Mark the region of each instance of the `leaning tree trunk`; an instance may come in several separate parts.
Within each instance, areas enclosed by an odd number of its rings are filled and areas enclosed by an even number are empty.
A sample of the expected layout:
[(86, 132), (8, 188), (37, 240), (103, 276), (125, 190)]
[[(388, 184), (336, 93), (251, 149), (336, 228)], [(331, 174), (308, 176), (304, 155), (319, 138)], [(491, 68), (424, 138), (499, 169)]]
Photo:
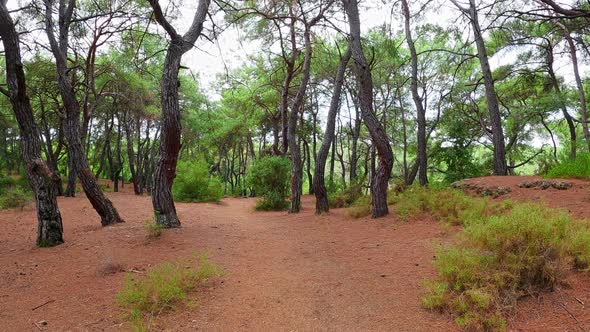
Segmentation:
[(490, 117), (492, 135), (493, 151), (494, 175), (507, 175), (508, 169), (506, 162), (506, 150), (499, 106), (487, 53), (478, 17), (478, 13), (476, 7), (475, 0), (469, 0), (469, 8), (462, 7), (456, 0), (451, 0), (463, 13), (469, 17), (472, 27), (480, 65), (482, 72), (485, 90), (486, 100)]
[(13, 107), (14, 113), (18, 123), (21, 137), (21, 143), (22, 155), (28, 179), (34, 193), (36, 202), (38, 224), (36, 244), (43, 247), (57, 245), (63, 243), (63, 228), (61, 215), (57, 203), (53, 182), (57, 175), (51, 171), (41, 156), (41, 145), (39, 132), (36, 126), (29, 98), (26, 91), (25, 75), (20, 53), (18, 35), (5, 3), (0, 1), (0, 34), (4, 47), (5, 55), (6, 77), (8, 89), (7, 94)]
[(57, 75), (57, 83), (66, 113), (64, 129), (65, 136), (68, 143), (68, 158), (73, 161), (71, 165), (79, 178), (88, 199), (101, 218), (101, 224), (105, 226), (117, 223), (124, 222), (111, 202), (102, 191), (95, 176), (90, 170), (84, 147), (81, 140), (80, 127), (80, 106), (76, 98), (74, 89), (68, 78), (67, 58), (69, 29), (75, 5), (75, 0), (61, 1), (59, 5), (59, 42), (55, 38), (52, 14), (53, 14), (53, 1), (46, 1), (45, 28), (56, 63)]
[(300, 85), (299, 89), (295, 97), (289, 117), (288, 128), (288, 136), (289, 150), (291, 158), (291, 203), (289, 213), (297, 213), (300, 211), (302, 190), (302, 163), (296, 131), (297, 127), (298, 114), (303, 111), (304, 102), (304, 98), (309, 80), (312, 54), (311, 39), (309, 27), (307, 25), (304, 33), (305, 45), (305, 54)]
[(563, 35), (567, 42), (572, 62), (573, 70), (577, 88), (580, 105), (580, 113), (583, 132), (587, 145), (589, 153), (590, 151), (590, 130), (588, 124), (587, 110), (585, 93), (583, 84), (580, 76), (577, 56), (576, 47), (568, 29), (563, 24), (559, 24), (563, 31)]
[[(289, 123), (290, 119), (288, 104), (290, 86), (294, 76), (295, 68), (295, 63), (299, 54), (299, 53), (296, 49), (295, 18), (292, 17), (290, 25), (290, 41), (292, 49), (291, 55), (287, 57), (283, 49), (283, 56), (286, 66), (286, 71), (281, 92), (281, 101), (280, 108), (281, 112), (282, 136), (281, 154), (286, 155), (289, 148)], [(290, 7), (291, 15), (293, 10)]]
[(412, 96), (417, 112), (417, 162), (419, 170), (418, 175), (419, 182), (421, 186), (425, 186), (428, 182), (427, 173), (427, 152), (426, 123), (426, 115), (422, 99), (418, 91), (418, 58), (410, 27), (410, 12), (407, 0), (402, 0), (402, 7), (405, 20), (405, 31), (406, 39), (411, 55), (411, 90)]
[(561, 89), (553, 68), (554, 59), (553, 52), (553, 46), (549, 42), (546, 49), (547, 53), (546, 60), (548, 73), (551, 79), (554, 89), (557, 94), (560, 101), (562, 112), (568, 126), (569, 131), (570, 135), (570, 159), (575, 161), (577, 152), (577, 137), (575, 125), (574, 121), (572, 117), (567, 110), (567, 108), (562, 94)]
[(179, 35), (166, 19), (157, 0), (148, 0), (154, 12), (154, 18), (166, 31), (171, 39), (167, 52), (164, 64), (161, 86), (161, 96), (162, 110), (160, 148), (159, 158), (153, 179), (152, 200), (155, 215), (156, 223), (166, 228), (180, 227), (180, 221), (177, 215), (172, 195), (172, 186), (176, 173), (176, 169), (181, 143), (181, 130), (179, 98), (178, 94), (179, 86), (179, 72), (182, 55), (191, 49), (201, 33), (211, 0), (200, 0), (192, 23), (188, 31), (183, 35)]
[(318, 156), (316, 160), (314, 173), (313, 184), (315, 195), (315, 212), (318, 214), (330, 211), (330, 206), (328, 202), (328, 192), (326, 189), (326, 183), (324, 179), (324, 172), (326, 168), (326, 161), (330, 150), (330, 146), (334, 140), (334, 130), (336, 127), (336, 117), (340, 103), (340, 98), (342, 94), (342, 85), (344, 82), (344, 76), (351, 52), (349, 44), (345, 54), (340, 59), (340, 61), (334, 82), (334, 91), (332, 94), (332, 98), (328, 112), (328, 116), (326, 120), (326, 128)]
[(377, 218), (388, 214), (387, 196), (388, 184), (393, 164), (393, 153), (387, 135), (373, 110), (373, 88), (371, 72), (363, 52), (360, 36), (360, 21), (358, 7), (356, 0), (343, 0), (344, 7), (348, 17), (350, 32), (350, 41), (352, 54), (355, 64), (357, 78), (359, 82), (359, 94), (358, 94), (362, 117), (369, 131), (370, 136), (379, 156), (379, 164), (371, 184), (371, 203), (372, 217)]
[(506, 163), (504, 135), (503, 131), (499, 106), (487, 53), (484, 40), (481, 32), (474, 0), (470, 0), (470, 7), (471, 21), (475, 36), (475, 42), (477, 47), (478, 55), (483, 76), (485, 89), (486, 99), (490, 116), (494, 154), (493, 160), (494, 164), (494, 175), (506, 175), (508, 169)]
[(162, 100), (162, 118), (161, 120), (162, 132), (159, 157), (156, 169), (154, 175), (154, 185), (152, 191), (152, 200), (157, 224), (161, 225), (167, 228), (178, 227), (181, 225), (177, 215), (171, 191), (176, 172), (178, 156), (180, 150), (181, 132), (180, 113), (178, 97), (178, 77), (180, 62), (182, 56), (181, 49), (178, 45), (173, 45), (184, 42), (180, 41), (172, 41), (165, 59), (161, 86)]

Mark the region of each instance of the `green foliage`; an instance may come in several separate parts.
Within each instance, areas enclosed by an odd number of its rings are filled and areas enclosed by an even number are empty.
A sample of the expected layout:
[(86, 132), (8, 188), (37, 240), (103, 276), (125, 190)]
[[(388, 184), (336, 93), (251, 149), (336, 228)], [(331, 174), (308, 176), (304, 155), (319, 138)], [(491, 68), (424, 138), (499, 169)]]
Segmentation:
[(554, 178), (580, 178), (585, 179), (590, 178), (590, 153), (579, 153), (574, 161), (569, 159), (561, 161), (560, 163), (550, 168), (545, 177)]
[(346, 188), (329, 195), (329, 204), (331, 208), (336, 208), (349, 207), (364, 195), (364, 179), (360, 180), (352, 183)]
[(163, 226), (160, 224), (158, 224), (151, 220), (146, 220), (145, 227), (147, 234), (148, 238), (157, 238), (161, 236), (163, 231)]
[(33, 200), (33, 198), (30, 192), (26, 191), (19, 187), (15, 187), (7, 190), (0, 195), (0, 209), (15, 208), (21, 208), (21, 209)]
[(219, 179), (210, 177), (207, 165), (203, 162), (192, 162), (184, 161), (178, 163), (177, 171), (177, 175), (172, 189), (175, 200), (183, 202), (218, 202), (223, 196), (223, 185)]
[(438, 280), (426, 284), (427, 293), (422, 302), (425, 308), (452, 313), (461, 327), (468, 330), (501, 331), (505, 329), (504, 314), (513, 308), (518, 298), (533, 292), (551, 290), (562, 278), (568, 268), (587, 269), (590, 262), (590, 223), (572, 220), (565, 211), (551, 209), (539, 204), (498, 202), (485, 198), (472, 198), (456, 190), (440, 189), (411, 188), (395, 197), (396, 212), (403, 218), (428, 213), (440, 220), (464, 226), (457, 243), (438, 248), (434, 264), (439, 274)]
[(513, 204), (509, 200), (499, 201), (495, 201), (488, 198), (473, 197), (469, 196), (458, 190), (447, 188), (426, 188), (417, 186), (413, 186), (396, 195), (391, 195), (391, 203), (395, 203), (395, 212), (402, 220), (406, 220), (410, 217), (427, 213), (432, 215), (439, 220), (455, 225), (466, 225), (472, 222), (478, 222), (492, 215), (500, 214), (510, 209)]
[(359, 218), (367, 216), (371, 214), (371, 197), (367, 195), (368, 196), (363, 196), (356, 200), (347, 210), (347, 214), (351, 217), (355, 218)]
[(208, 261), (207, 255), (199, 255), (198, 260), (198, 267), (192, 267), (189, 261), (167, 262), (158, 265), (149, 270), (144, 278), (137, 279), (131, 274), (127, 274), (123, 290), (118, 293), (116, 297), (118, 304), (127, 311), (129, 319), (135, 331), (143, 331), (148, 330), (151, 320), (155, 319), (161, 312), (174, 309), (177, 305), (187, 302), (189, 294), (198, 285), (211, 277), (223, 275), (223, 271), (216, 265)]
[(287, 197), (289, 188), (290, 161), (286, 158), (275, 156), (261, 158), (255, 161), (250, 168), (247, 180), (248, 184), (252, 187), (256, 195), (263, 197), (257, 204), (255, 209), (259, 210), (285, 210), (288, 206), (288, 201), (284, 200)]
[(21, 209), (33, 200), (33, 196), (28, 183), (26, 177), (22, 177), (17, 180), (10, 176), (4, 176), (0, 175), (0, 209), (17, 208), (21, 208)]
[(1, 194), (10, 188), (16, 185), (16, 182), (14, 178), (10, 176), (5, 176), (0, 174), (0, 194)]

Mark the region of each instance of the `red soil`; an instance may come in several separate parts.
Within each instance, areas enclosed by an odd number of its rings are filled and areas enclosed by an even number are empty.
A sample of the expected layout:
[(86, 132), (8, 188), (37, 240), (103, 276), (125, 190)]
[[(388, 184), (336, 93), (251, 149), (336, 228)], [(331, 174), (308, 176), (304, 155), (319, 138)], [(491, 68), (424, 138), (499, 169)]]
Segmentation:
[[(59, 199), (64, 222), (66, 244), (53, 248), (35, 248), (35, 208), (0, 211), (0, 331), (114, 331), (130, 329), (115, 301), (115, 295), (122, 287), (125, 273), (100, 274), (106, 266), (121, 264), (125, 269), (142, 271), (160, 262), (185, 258), (197, 252), (208, 252), (212, 261), (223, 267), (228, 275), (212, 280), (194, 296), (198, 306), (163, 314), (156, 323), (156, 328), (169, 331), (218, 330), (256, 330), (451, 331), (458, 330), (450, 317), (421, 309), (422, 282), (435, 276), (431, 263), (434, 253), (433, 245), (451, 240), (455, 229), (445, 230), (433, 220), (414, 220), (404, 223), (391, 216), (376, 221), (368, 219), (351, 220), (343, 210), (333, 210), (328, 216), (314, 216), (313, 197), (304, 197), (302, 213), (290, 215), (283, 212), (253, 212), (254, 199), (227, 198), (220, 204), (178, 204), (177, 208), (183, 224), (181, 229), (165, 231), (159, 239), (147, 240), (144, 222), (152, 216), (150, 199), (124, 192), (108, 194), (127, 223), (102, 229), (99, 219), (84, 196)], [(510, 329), (526, 331), (572, 331), (590, 327), (590, 312), (584, 305), (590, 302), (590, 278), (580, 273), (568, 277), (568, 284), (540, 298), (525, 299), (511, 322)], [(509, 196), (519, 199), (547, 200), (548, 204), (567, 208), (576, 216), (590, 215), (589, 182), (576, 181), (575, 187), (567, 191), (522, 189), (516, 186), (523, 178), (491, 178), (472, 179), (494, 185), (509, 185), (514, 190)], [(43, 320), (47, 322), (46, 327), (37, 323)], [(32, 309), (49, 301), (53, 301), (37, 309)]]

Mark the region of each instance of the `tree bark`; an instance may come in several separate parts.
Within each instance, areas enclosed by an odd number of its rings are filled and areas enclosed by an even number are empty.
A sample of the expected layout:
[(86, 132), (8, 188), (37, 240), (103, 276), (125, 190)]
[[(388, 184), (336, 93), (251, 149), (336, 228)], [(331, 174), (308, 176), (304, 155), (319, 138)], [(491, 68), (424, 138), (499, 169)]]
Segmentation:
[(359, 101), (363, 120), (367, 127), (373, 143), (379, 156), (379, 166), (371, 184), (371, 203), (372, 217), (376, 218), (384, 216), (388, 214), (387, 196), (388, 184), (393, 164), (393, 153), (387, 136), (373, 110), (373, 87), (371, 73), (361, 45), (360, 32), (360, 21), (358, 7), (356, 0), (343, 0), (344, 7), (348, 17), (350, 32), (350, 41), (352, 54), (355, 64), (357, 78), (359, 82)]
[(4, 1), (0, 5), (0, 37), (4, 46), (7, 85), (8, 89), (7, 94), (13, 107), (14, 113), (18, 123), (21, 137), (21, 145), (22, 155), (28, 179), (35, 196), (38, 222), (36, 243), (39, 247), (53, 246), (63, 243), (63, 228), (61, 215), (58, 206), (53, 183), (57, 175), (51, 171), (41, 157), (41, 145), (39, 132), (35, 123), (30, 101), (26, 89), (26, 80), (20, 53), (20, 44), (15, 26)]
[(340, 104), (343, 83), (347, 66), (351, 56), (351, 49), (349, 44), (346, 51), (340, 60), (336, 75), (334, 82), (334, 88), (327, 117), (326, 127), (321, 145), (317, 157), (315, 165), (313, 184), (316, 200), (316, 214), (320, 214), (329, 211), (329, 204), (327, 191), (326, 189), (324, 176), (326, 163), (330, 148), (334, 141), (336, 118)]
[(77, 174), (88, 199), (101, 218), (101, 224), (105, 226), (117, 223), (123, 222), (117, 211), (110, 200), (103, 193), (96, 179), (90, 170), (84, 147), (81, 140), (80, 129), (80, 106), (76, 98), (74, 89), (68, 78), (67, 55), (69, 29), (75, 5), (75, 0), (63, 1), (59, 3), (59, 42), (55, 39), (52, 12), (53, 0), (46, 0), (45, 26), (51, 49), (56, 61), (57, 76), (57, 82), (66, 112), (65, 135), (68, 142), (68, 158), (71, 158), (73, 169)]
[(503, 132), (501, 115), (499, 109), (499, 105), (486, 49), (479, 21), (475, 0), (469, 0), (469, 8), (464, 8), (454, 0), (451, 0), (463, 13), (469, 17), (472, 27), (476, 46), (484, 83), (486, 100), (490, 117), (493, 148), (493, 166), (495, 175), (507, 175), (508, 169), (506, 162), (506, 151)]
[(405, 20), (405, 31), (406, 39), (411, 55), (411, 82), (410, 86), (413, 100), (416, 108), (417, 116), (417, 162), (419, 170), (418, 175), (419, 182), (422, 187), (428, 184), (427, 171), (427, 148), (426, 125), (426, 114), (423, 102), (418, 91), (418, 57), (412, 35), (410, 25), (410, 12), (407, 0), (402, 0), (402, 9)]
[[(285, 49), (283, 49), (283, 56), (286, 66), (286, 71), (281, 94), (281, 112), (282, 134), (282, 140), (281, 151), (282, 155), (286, 155), (289, 148), (289, 137), (288, 135), (290, 118), (288, 105), (290, 85), (294, 75), (294, 69), (296, 60), (299, 55), (299, 52), (296, 48), (295, 22), (297, 21), (292, 17), (290, 25), (290, 32), (291, 54), (288, 58)], [(292, 9), (289, 10), (293, 16)]]
[(148, 0), (154, 12), (154, 18), (166, 31), (171, 39), (165, 58), (161, 86), (162, 119), (161, 123), (160, 154), (154, 176), (154, 181), (152, 191), (152, 202), (155, 215), (156, 223), (166, 228), (180, 227), (181, 224), (176, 212), (171, 190), (176, 173), (176, 169), (180, 147), (181, 130), (179, 98), (178, 94), (179, 84), (179, 72), (182, 55), (192, 48), (202, 31), (204, 22), (207, 16), (210, 0), (200, 0), (190, 28), (183, 36), (179, 35), (166, 19), (159, 4), (158, 0)]
[(570, 135), (570, 159), (575, 161), (577, 152), (577, 137), (575, 125), (572, 117), (567, 110), (567, 109), (560, 86), (554, 71), (553, 66), (554, 61), (553, 50), (553, 46), (549, 41), (546, 48), (546, 56), (547, 70), (552, 82), (552, 84), (557, 94), (560, 101), (561, 105), (562, 112), (568, 126), (569, 131)]
[(580, 103), (580, 111), (581, 121), (584, 137), (586, 141), (589, 153), (590, 151), (590, 130), (588, 124), (587, 109), (586, 102), (586, 98), (582, 81), (580, 76), (577, 55), (576, 47), (574, 42), (567, 27), (561, 23), (557, 23), (559, 27), (563, 30), (563, 35), (567, 42), (571, 58), (574, 75)]

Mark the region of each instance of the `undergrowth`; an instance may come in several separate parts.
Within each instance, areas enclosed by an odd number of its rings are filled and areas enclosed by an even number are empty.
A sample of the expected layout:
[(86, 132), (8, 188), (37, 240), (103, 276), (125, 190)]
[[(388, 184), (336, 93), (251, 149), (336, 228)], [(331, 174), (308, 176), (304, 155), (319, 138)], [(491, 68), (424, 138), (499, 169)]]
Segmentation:
[(354, 204), (359, 199), (363, 198), (364, 192), (364, 179), (351, 183), (347, 188), (345, 188), (337, 191), (333, 193), (329, 193), (328, 199), (330, 208), (339, 208), (348, 207)]
[(406, 220), (410, 217), (422, 214), (429, 214), (442, 221), (447, 222), (453, 225), (465, 225), (475, 222), (479, 222), (492, 215), (497, 215), (507, 211), (513, 206), (512, 202), (508, 200), (496, 201), (486, 198), (475, 197), (469, 196), (458, 190), (447, 188), (428, 188), (413, 186), (395, 195), (390, 195), (389, 204), (395, 204), (395, 212), (400, 219)]
[(189, 261), (167, 262), (158, 265), (149, 270), (145, 277), (138, 279), (130, 273), (127, 274), (123, 290), (118, 293), (116, 298), (119, 305), (127, 311), (128, 318), (134, 331), (148, 331), (154, 319), (163, 312), (171, 310), (182, 304), (189, 304), (189, 294), (201, 283), (211, 277), (223, 275), (223, 271), (216, 265), (210, 262), (206, 255), (199, 255), (196, 268)]
[(262, 198), (257, 201), (255, 209), (261, 211), (279, 211), (284, 210), (291, 204), (285, 199), (289, 194), (290, 162), (288, 158), (276, 156), (270, 156), (255, 160), (250, 168), (247, 178), (248, 185), (251, 186), (256, 195)]
[(33, 195), (26, 179), (23, 177), (16, 179), (10, 176), (5, 176), (0, 174), (0, 209), (21, 208), (21, 209), (33, 200)]
[(570, 269), (588, 269), (590, 262), (590, 223), (571, 219), (566, 211), (549, 208), (537, 203), (516, 203), (508, 201), (495, 201), (488, 198), (472, 197), (454, 189), (430, 189), (413, 187), (391, 198), (399, 218), (406, 219), (428, 213), (442, 222), (464, 226), (455, 243), (438, 248), (434, 264), (439, 278), (426, 284), (427, 293), (422, 302), (425, 308), (453, 314), (458, 325), (466, 330), (483, 331), (505, 331), (505, 315), (513, 309), (518, 299), (524, 296), (552, 290)]
[(209, 168), (205, 162), (199, 161), (182, 161), (178, 163), (176, 177), (172, 189), (173, 195), (175, 200), (181, 202), (218, 202), (223, 198), (224, 192), (222, 182), (216, 177), (209, 175)]
[(580, 178), (585, 179), (590, 178), (590, 154), (586, 153), (579, 153), (575, 160), (569, 160), (571, 159), (564, 160), (549, 169), (549, 170), (545, 176), (549, 178)]
[(155, 223), (155, 222), (148, 219), (147, 221), (146, 219), (145, 227), (148, 239), (149, 238), (157, 238), (161, 236), (163, 231), (163, 226), (160, 224)]

